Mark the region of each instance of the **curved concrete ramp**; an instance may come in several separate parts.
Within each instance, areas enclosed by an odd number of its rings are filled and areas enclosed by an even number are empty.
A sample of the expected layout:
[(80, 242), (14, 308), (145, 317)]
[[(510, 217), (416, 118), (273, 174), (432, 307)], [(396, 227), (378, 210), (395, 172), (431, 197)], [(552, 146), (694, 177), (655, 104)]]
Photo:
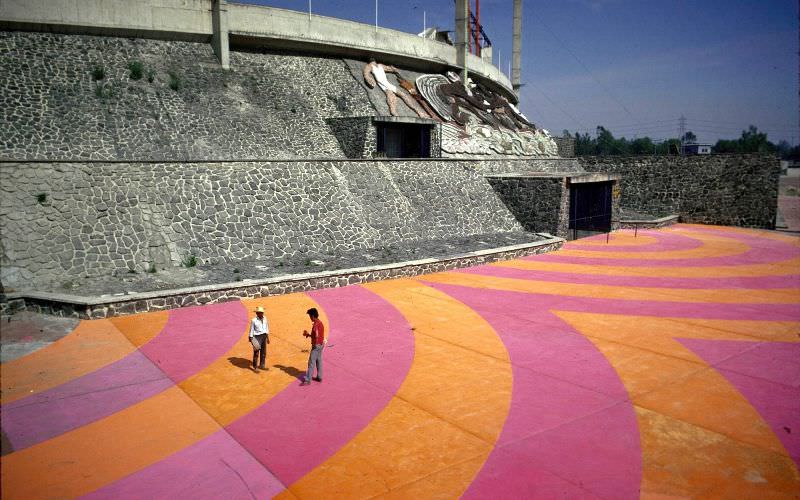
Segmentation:
[[(253, 497), (309, 498), (440, 497), (498, 498), (791, 497), (800, 491), (800, 352), (800, 239), (778, 233), (708, 226), (678, 225), (654, 231), (623, 231), (569, 243), (559, 252), (452, 272), (174, 311), (160, 316), (81, 322), (72, 334), (42, 350), (1, 366), (3, 382), (2, 425), (12, 447), (2, 458), (2, 498), (90, 497), (94, 498)], [(323, 382), (300, 387), (309, 343), (302, 336), (308, 307), (317, 307), (330, 333)], [(265, 307), (271, 330), (267, 371), (252, 372), (246, 319), (257, 305)], [(148, 377), (124, 367), (138, 359), (165, 385), (147, 393)], [(32, 376), (44, 360), (51, 375)], [(140, 395), (135, 398), (108, 397), (122, 390)]]

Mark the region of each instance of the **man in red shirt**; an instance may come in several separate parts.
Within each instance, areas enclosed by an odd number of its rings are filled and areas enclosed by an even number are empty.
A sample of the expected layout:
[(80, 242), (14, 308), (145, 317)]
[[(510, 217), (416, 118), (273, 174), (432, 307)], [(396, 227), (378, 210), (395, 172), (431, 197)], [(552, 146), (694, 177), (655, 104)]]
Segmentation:
[[(307, 311), (312, 323), (311, 334), (304, 329), (303, 336), (311, 338), (311, 346), (308, 363), (308, 368), (304, 380), (301, 385), (309, 385), (311, 379), (322, 383), (322, 353), (325, 343), (325, 331), (324, 326), (319, 319), (317, 308), (312, 308)], [(316, 365), (316, 377), (312, 378), (313, 370)]]

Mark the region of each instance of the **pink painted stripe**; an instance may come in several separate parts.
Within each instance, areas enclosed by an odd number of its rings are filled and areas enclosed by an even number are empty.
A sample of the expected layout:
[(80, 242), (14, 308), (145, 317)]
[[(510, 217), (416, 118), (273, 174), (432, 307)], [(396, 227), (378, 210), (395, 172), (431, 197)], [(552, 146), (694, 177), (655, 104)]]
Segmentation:
[(108, 499), (180, 498), (206, 499), (231, 498), (251, 498), (255, 499), (270, 498), (285, 488), (280, 482), (223, 429), (208, 437), (158, 462), (83, 497), (91, 500)]
[(227, 351), (239, 338), (247, 328), (248, 313), (240, 301), (232, 301), (222, 303), (183, 308), (170, 311), (169, 317), (162, 333), (140, 348), (143, 353), (171, 379), (177, 383), (187, 378), (212, 362)]
[(431, 285), (464, 303), (484, 318), (497, 332), (507, 349), (512, 366), (513, 381), (511, 405), (501, 436), (481, 471), (466, 493), (466, 498), (508, 497), (515, 492), (526, 491), (532, 496), (543, 498), (550, 494), (549, 490), (537, 491), (535, 479), (544, 471), (572, 484), (568, 491), (580, 496), (580, 488), (600, 497), (617, 498), (633, 498), (638, 496), (641, 474), (641, 455), (636, 418), (624, 387), (605, 357), (584, 337), (525, 294), (433, 284)]
[(286, 389), (255, 410), (226, 427), (232, 436), (284, 484), (291, 484), (322, 463), (361, 430), (383, 409), (400, 386), (410, 367), (414, 349), (413, 337), (406, 321), (389, 303), (362, 287), (350, 287), (319, 290), (309, 294), (324, 310), (330, 323), (331, 340), (323, 353), (323, 383), (312, 382), (312, 386), (302, 387), (297, 384)]
[[(716, 236), (720, 236), (747, 244), (750, 248), (742, 254), (713, 257), (685, 258), (659, 260), (651, 259), (582, 257), (561, 255), (557, 252), (523, 257), (522, 259), (548, 262), (608, 266), (649, 267), (701, 267), (755, 264), (780, 262), (800, 256), (800, 247), (785, 242), (767, 239), (740, 233), (728, 232), (717, 232)], [(699, 234), (704, 230), (695, 230)]]
[(766, 321), (800, 321), (800, 307), (795, 304), (701, 303), (611, 299), (540, 294), (466, 287), (428, 282), (429, 285), (444, 290), (452, 288), (467, 288), (475, 290), (484, 290), (494, 293), (523, 296), (527, 302), (526, 312), (532, 303), (538, 308), (569, 311), (580, 311), (635, 316), (673, 317), (736, 320), (751, 320), (755, 318)]
[(485, 265), (453, 271), (470, 274), (506, 278), (580, 284), (621, 286), (663, 288), (702, 289), (753, 289), (796, 288), (800, 287), (800, 274), (772, 276), (709, 278), (685, 278), (618, 276), (519, 269), (502, 266), (494, 266)]
[[(615, 245), (612, 239), (608, 244), (598, 245), (586, 245), (581, 243), (594, 240), (606, 242), (606, 235), (600, 235), (571, 241), (564, 245), (564, 249), (572, 250), (604, 252), (602, 251), (626, 252), (634, 254), (642, 252), (671, 251), (688, 250), (697, 248), (703, 246), (703, 241), (683, 235), (661, 231), (646, 230), (644, 231), (638, 231), (638, 235), (657, 238), (657, 242), (640, 245)], [(623, 232), (633, 234), (633, 230), (624, 230)]]
[(164, 329), (147, 344), (118, 361), (64, 384), (2, 406), (2, 426), (15, 450), (20, 450), (105, 417), (152, 396), (195, 373), (226, 352), (245, 330), (247, 320), (246, 311), (239, 301), (171, 311)]
[[(774, 434), (781, 442), (796, 465), (800, 468), (800, 344), (776, 342), (752, 342), (722, 341), (695, 339), (680, 339), (681, 343), (709, 363), (733, 385), (752, 405), (770, 426)], [(731, 351), (740, 350), (742, 344), (750, 344), (751, 348), (720, 360), (719, 355), (720, 349)]]

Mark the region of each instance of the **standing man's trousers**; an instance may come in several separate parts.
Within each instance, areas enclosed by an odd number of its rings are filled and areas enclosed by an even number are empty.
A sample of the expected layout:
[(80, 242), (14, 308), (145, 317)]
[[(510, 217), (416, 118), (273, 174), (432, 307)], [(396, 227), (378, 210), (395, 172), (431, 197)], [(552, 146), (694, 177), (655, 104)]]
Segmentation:
[(316, 377), (321, 380), (323, 371), (322, 370), (322, 353), (325, 345), (315, 345), (311, 350), (309, 355), (308, 366), (305, 379), (309, 383), (313, 375), (314, 366), (316, 368)]
[(263, 369), (265, 367), (266, 349), (266, 344), (267, 334), (261, 335), (255, 335), (254, 338), (257, 339), (260, 345), (260, 349), (257, 351), (254, 350), (253, 355), (253, 368), (257, 367), (257, 358), (260, 362), (258, 367)]

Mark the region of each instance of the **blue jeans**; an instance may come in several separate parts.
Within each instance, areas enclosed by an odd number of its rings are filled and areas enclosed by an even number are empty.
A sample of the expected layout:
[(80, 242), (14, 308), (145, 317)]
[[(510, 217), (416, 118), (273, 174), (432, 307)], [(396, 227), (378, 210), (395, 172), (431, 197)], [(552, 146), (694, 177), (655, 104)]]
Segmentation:
[(304, 380), (309, 383), (313, 374), (314, 367), (316, 366), (316, 377), (321, 380), (322, 378), (322, 353), (324, 348), (323, 344), (313, 346), (309, 353), (308, 368)]

